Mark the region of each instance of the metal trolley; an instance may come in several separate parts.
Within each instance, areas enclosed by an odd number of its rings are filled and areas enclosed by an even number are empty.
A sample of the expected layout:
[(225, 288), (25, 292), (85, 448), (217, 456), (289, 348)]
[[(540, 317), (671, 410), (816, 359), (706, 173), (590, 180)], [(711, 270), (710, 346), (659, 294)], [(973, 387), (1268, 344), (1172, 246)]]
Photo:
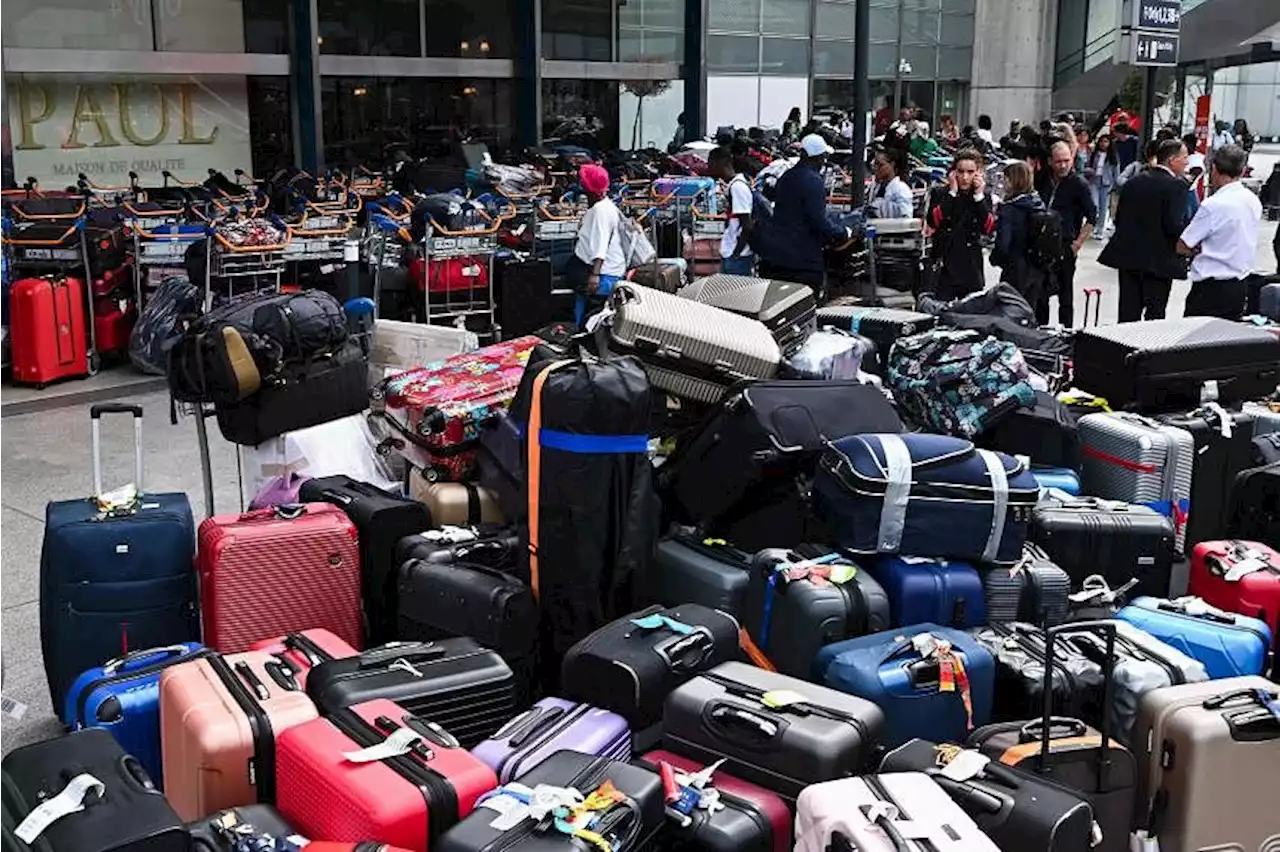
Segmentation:
[[(433, 219), (428, 221), (423, 241), (424, 308), (426, 321), (430, 323), (463, 325), (470, 316), (486, 317), (490, 327), (495, 322), (494, 259), (499, 247), (497, 234), (503, 223), (514, 214), (509, 211), (503, 215), (493, 216), (482, 214), (486, 221), (486, 226), (470, 230), (452, 230), (445, 228)], [(484, 285), (477, 287), (455, 287), (449, 284), (439, 291), (432, 290), (432, 263), (471, 258), (474, 266), (484, 263)], [(481, 278), (477, 268), (474, 277)]]
[(272, 244), (238, 245), (229, 240), (220, 223), (209, 226), (206, 244), (206, 278), (204, 282), (205, 311), (211, 310), (213, 301), (213, 278), (218, 278), (227, 281), (228, 297), (236, 295), (236, 281), (249, 281), (253, 290), (279, 290), (292, 238), (292, 227), (274, 215), (269, 221), (283, 235)]

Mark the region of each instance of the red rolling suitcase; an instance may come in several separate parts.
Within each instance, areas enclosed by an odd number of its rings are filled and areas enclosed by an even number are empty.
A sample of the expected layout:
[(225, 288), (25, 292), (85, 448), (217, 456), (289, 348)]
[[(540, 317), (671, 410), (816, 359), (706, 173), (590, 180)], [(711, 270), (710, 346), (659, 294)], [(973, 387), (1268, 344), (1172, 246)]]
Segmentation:
[(1267, 623), (1275, 637), (1280, 631), (1280, 553), (1260, 542), (1232, 540), (1203, 542), (1195, 546), (1191, 559), (1188, 594), (1199, 597), (1212, 606), (1227, 611), (1261, 619)]
[(94, 315), (95, 341), (97, 351), (103, 353), (127, 353), (131, 333), (137, 318), (136, 312), (130, 303), (110, 298), (97, 298), (95, 302)]
[(266, 508), (242, 514), (213, 516), (201, 523), (197, 536), (197, 564), (205, 645), (225, 653), (241, 652), (263, 639), (318, 627), (327, 629), (355, 649), (362, 647), (361, 577), (356, 528), (342, 509), (327, 503), (309, 503)]
[(40, 386), (62, 378), (86, 376), (88, 372), (86, 313), (82, 280), (74, 277), (54, 276), (22, 279), (13, 284), (10, 290), (11, 363), (15, 382)]
[(256, 642), (250, 646), (250, 650), (263, 651), (276, 656), (291, 668), (299, 685), (305, 688), (307, 675), (311, 669), (323, 662), (357, 656), (360, 651), (327, 629), (310, 629)]
[[(440, 835), (473, 811), (477, 798), (498, 786), (494, 771), (460, 746), (443, 729), (409, 713), (392, 701), (379, 699), (354, 706), (284, 732), (277, 741), (277, 807), (304, 836), (356, 842), (365, 837), (419, 852), (428, 852)], [(385, 743), (382, 758), (369, 751)]]

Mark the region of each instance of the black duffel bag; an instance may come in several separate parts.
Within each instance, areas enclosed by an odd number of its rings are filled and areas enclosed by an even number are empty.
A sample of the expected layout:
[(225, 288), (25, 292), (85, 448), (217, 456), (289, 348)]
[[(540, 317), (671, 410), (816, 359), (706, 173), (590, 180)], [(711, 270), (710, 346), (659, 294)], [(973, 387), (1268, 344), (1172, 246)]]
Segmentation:
[(452, 231), (460, 231), (474, 228), (484, 223), (481, 206), (475, 202), (450, 193), (438, 193), (425, 196), (417, 201), (411, 216), (410, 234), (417, 240), (424, 235), (429, 221), (433, 221), (441, 228)]
[(275, 293), (236, 300), (195, 319), (170, 351), (167, 369), (171, 394), (176, 401), (234, 405), (268, 384), (287, 364), (302, 363), (342, 348), (350, 337), (344, 310), (334, 297), (322, 291), (312, 290), (301, 293)]

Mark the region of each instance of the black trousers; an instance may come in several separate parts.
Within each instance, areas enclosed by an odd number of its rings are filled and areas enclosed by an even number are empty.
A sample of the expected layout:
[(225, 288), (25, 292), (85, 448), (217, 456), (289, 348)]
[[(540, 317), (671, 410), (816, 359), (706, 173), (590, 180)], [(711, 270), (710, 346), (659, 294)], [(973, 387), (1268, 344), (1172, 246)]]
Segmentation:
[(1184, 316), (1211, 316), (1238, 321), (1242, 318), (1247, 295), (1247, 281), (1243, 279), (1206, 279), (1193, 283), (1186, 299)]
[(1164, 319), (1173, 280), (1145, 272), (1130, 270), (1119, 270), (1119, 293), (1118, 322), (1135, 322), (1145, 320)]
[(1077, 266), (1077, 257), (1068, 247), (1064, 256), (1048, 274), (1049, 278), (1047, 290), (1034, 305), (1037, 323), (1042, 326), (1049, 324), (1050, 316), (1049, 302), (1050, 296), (1048, 289), (1055, 289), (1058, 300), (1058, 323), (1066, 328), (1072, 328), (1074, 324), (1074, 278)]

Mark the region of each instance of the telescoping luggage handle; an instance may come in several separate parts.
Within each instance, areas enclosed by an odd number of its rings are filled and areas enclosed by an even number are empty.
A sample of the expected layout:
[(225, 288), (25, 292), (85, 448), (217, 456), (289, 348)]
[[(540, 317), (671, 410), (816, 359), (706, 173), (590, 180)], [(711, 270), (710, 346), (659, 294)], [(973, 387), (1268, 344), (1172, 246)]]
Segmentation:
[(99, 498), (103, 493), (102, 477), (100, 419), (105, 414), (131, 414), (133, 418), (135, 446), (135, 478), (134, 485), (139, 496), (144, 492), (143, 473), (142, 428), (143, 409), (140, 405), (113, 403), (95, 404), (90, 408), (92, 444), (93, 479), (93, 498)]
[[(1109, 758), (1110, 742), (1110, 708), (1113, 697), (1113, 682), (1114, 677), (1117, 630), (1115, 623), (1107, 620), (1093, 620), (1065, 624), (1045, 629), (1045, 674), (1042, 688), (1044, 705), (1043, 717), (1040, 723), (1040, 737), (1039, 774), (1048, 774), (1052, 730), (1056, 724), (1060, 726), (1064, 720), (1053, 717), (1053, 705), (1054, 641), (1060, 635), (1101, 631), (1106, 636), (1105, 655), (1103, 666), (1104, 685), (1103, 690), (1100, 751), (1096, 771), (1096, 787), (1099, 792), (1105, 791), (1110, 762)], [(1082, 727), (1078, 720), (1068, 720)], [(1024, 731), (1029, 731), (1030, 725)]]
[(160, 662), (184, 655), (189, 652), (188, 646), (180, 644), (137, 650), (111, 660), (103, 665), (103, 676), (111, 676), (118, 670), (126, 670), (142, 667), (142, 665)]

